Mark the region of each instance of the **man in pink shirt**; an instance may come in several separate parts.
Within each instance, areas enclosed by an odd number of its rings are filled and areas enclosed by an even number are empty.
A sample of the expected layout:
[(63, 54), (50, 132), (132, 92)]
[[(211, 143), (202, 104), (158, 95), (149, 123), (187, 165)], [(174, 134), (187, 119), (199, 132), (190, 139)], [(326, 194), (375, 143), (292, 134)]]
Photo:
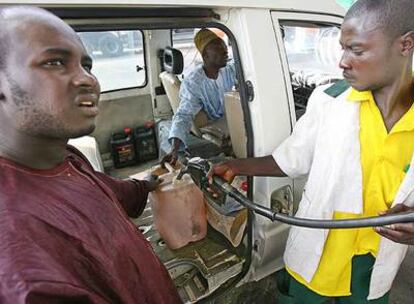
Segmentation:
[(67, 146), (68, 139), (88, 134), (94, 130), (100, 91), (98, 80), (91, 73), (92, 61), (76, 34), (70, 27), (57, 17), (41, 9), (25, 7), (8, 7), (0, 10), (0, 260), (0, 303), (180, 303), (181, 301), (168, 273), (140, 232), (129, 222), (128, 216), (139, 216), (145, 207), (148, 192), (155, 189), (157, 184), (145, 181), (120, 181), (95, 171), (86, 159), (74, 148)]

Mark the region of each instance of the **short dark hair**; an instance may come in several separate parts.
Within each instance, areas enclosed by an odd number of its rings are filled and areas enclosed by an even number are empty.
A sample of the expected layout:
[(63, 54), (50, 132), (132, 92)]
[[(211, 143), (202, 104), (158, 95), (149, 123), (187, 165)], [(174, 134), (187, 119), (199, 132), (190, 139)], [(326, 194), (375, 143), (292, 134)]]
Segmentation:
[(371, 16), (376, 26), (380, 27), (385, 33), (391, 36), (391, 38), (396, 38), (414, 30), (414, 0), (358, 0), (348, 11), (345, 16), (345, 21), (352, 18), (356, 18), (368, 16)]
[[(10, 45), (12, 42), (11, 35), (13, 35), (13, 27), (17, 25), (23, 21), (21, 20), (35, 20), (36, 17), (47, 14), (52, 15), (51, 13), (41, 8), (36, 7), (32, 6), (25, 6), (16, 5), (12, 6), (6, 6), (0, 8), (0, 70), (5, 69), (8, 56), (12, 47)], [(12, 21), (14, 24), (10, 24)]]

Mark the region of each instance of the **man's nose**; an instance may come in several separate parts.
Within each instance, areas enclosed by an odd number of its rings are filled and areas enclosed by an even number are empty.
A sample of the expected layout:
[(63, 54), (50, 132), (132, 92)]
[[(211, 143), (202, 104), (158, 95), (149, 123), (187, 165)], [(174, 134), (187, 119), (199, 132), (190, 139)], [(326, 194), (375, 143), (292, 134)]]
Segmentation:
[(339, 62), (339, 67), (342, 69), (349, 69), (350, 67), (350, 61), (348, 57), (347, 52), (344, 51)]
[(73, 78), (73, 82), (75, 86), (79, 86), (94, 87), (98, 86), (98, 81), (96, 77), (88, 70), (86, 69), (82, 66), (80, 66), (77, 70)]

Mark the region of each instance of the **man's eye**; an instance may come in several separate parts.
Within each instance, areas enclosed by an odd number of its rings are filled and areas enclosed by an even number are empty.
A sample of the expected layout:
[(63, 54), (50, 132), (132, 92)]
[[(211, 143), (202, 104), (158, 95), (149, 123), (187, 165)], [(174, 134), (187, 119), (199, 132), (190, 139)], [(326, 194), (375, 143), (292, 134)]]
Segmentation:
[(83, 67), (86, 71), (91, 72), (92, 68), (92, 65), (90, 64), (84, 64)]
[(45, 63), (46, 66), (64, 66), (64, 60), (60, 59), (53, 59), (51, 60), (47, 60)]
[(352, 50), (353, 54), (357, 56), (359, 56), (363, 55), (364, 52), (360, 50)]

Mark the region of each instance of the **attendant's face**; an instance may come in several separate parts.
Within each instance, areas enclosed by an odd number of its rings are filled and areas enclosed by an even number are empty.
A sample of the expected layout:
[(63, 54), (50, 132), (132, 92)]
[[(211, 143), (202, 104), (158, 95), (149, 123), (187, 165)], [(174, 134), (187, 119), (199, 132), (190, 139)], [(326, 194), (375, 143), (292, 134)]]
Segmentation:
[(222, 39), (218, 38), (209, 43), (205, 48), (203, 51), (203, 60), (206, 65), (213, 66), (219, 68), (225, 67), (227, 63), (228, 59), (228, 51), (227, 47), (225, 43)]
[(98, 101), (100, 93), (99, 83), (91, 72), (92, 60), (87, 54), (86, 50), (74, 31), (62, 21), (51, 17), (51, 23), (45, 17), (39, 20), (22, 22), (16, 26), (10, 41), (12, 51), (8, 54), (5, 69), (0, 72), (0, 85), (1, 93), (5, 96), (3, 104), (3, 113), (11, 119), (6, 122), (13, 125), (13, 127), (32, 136), (59, 139), (67, 139), (88, 134), (95, 129), (95, 118), (98, 113)]
[(364, 18), (352, 18), (344, 22), (341, 28), (341, 35), (340, 42), (344, 52), (339, 65), (343, 72), (343, 76), (350, 84), (354, 88), (360, 91), (371, 90), (378, 90), (392, 83), (401, 73), (404, 61), (401, 55), (400, 48), (400, 40), (389, 37), (383, 29), (374, 25), (369, 15)]

